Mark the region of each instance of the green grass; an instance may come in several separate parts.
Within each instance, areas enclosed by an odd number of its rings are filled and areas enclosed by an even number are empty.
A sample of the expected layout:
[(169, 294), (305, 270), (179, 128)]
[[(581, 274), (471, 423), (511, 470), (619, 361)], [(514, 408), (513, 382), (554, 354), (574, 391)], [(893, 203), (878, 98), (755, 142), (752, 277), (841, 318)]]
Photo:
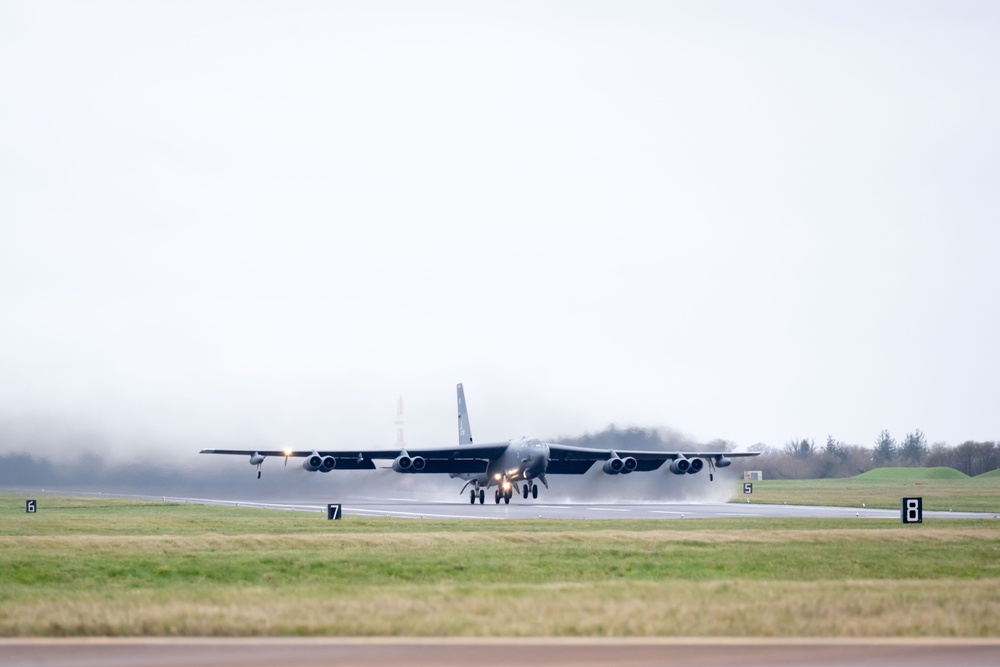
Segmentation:
[(741, 481), (735, 502), (744, 502), (747, 497), (754, 503), (816, 505), (899, 509), (902, 497), (923, 497), (925, 510), (982, 512), (1000, 514), (1000, 476), (980, 476), (972, 478), (950, 468), (885, 468), (873, 470), (855, 477), (843, 479), (787, 480), (761, 480), (753, 483), (753, 493), (749, 496), (743, 496)]
[(877, 468), (855, 476), (853, 479), (877, 482), (892, 481), (912, 482), (934, 480), (970, 480), (968, 476), (961, 472), (949, 467), (916, 468), (912, 467), (893, 467), (889, 468)]
[(39, 496), (39, 513), (25, 515), (22, 497), (0, 496), (0, 635), (284, 635), (307, 634), (378, 635), (658, 636), (662, 635), (857, 636), (907, 635), (1000, 636), (1000, 521), (942, 520), (907, 527), (895, 520), (745, 519), (633, 521), (441, 521), (347, 516), (340, 522), (327, 521), (324, 514), (93, 498)]

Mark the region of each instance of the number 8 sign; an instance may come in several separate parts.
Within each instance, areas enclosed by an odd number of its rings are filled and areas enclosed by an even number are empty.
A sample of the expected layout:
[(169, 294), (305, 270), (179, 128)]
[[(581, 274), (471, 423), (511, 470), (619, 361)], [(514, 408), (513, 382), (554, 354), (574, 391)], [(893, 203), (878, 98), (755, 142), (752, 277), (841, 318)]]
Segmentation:
[(914, 523), (922, 523), (922, 497), (915, 497), (913, 498), (902, 498), (901, 503), (901, 520), (903, 524)]

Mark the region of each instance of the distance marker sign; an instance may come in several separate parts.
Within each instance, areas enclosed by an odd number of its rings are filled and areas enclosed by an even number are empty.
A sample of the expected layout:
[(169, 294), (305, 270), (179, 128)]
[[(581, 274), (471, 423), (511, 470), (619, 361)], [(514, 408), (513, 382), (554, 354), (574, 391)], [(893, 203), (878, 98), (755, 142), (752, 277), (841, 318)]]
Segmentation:
[(922, 523), (922, 497), (901, 498), (901, 520), (903, 524), (916, 523)]

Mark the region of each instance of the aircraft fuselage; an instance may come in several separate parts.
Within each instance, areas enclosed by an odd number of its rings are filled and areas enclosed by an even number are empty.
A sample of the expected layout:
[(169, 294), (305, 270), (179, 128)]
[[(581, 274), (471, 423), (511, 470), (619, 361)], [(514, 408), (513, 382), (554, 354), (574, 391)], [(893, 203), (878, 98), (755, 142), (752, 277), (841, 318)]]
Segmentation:
[(503, 486), (505, 482), (512, 484), (521, 481), (528, 481), (544, 475), (549, 462), (550, 453), (548, 444), (536, 438), (520, 438), (509, 442), (503, 454), (490, 462), (486, 472), (481, 474), (463, 473), (454, 476), (476, 483), (480, 487)]

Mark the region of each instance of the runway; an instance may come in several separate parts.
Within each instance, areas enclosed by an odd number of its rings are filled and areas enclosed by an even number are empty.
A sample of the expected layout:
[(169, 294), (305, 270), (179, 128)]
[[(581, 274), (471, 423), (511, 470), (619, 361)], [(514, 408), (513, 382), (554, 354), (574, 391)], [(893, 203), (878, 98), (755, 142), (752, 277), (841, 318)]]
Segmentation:
[[(306, 512), (327, 513), (327, 504), (341, 504), (343, 517), (366, 516), (445, 520), (566, 519), (589, 520), (612, 520), (616, 519), (643, 520), (727, 518), (815, 518), (900, 519), (900, 510), (847, 507), (815, 506), (745, 502), (619, 502), (615, 503), (553, 502), (515, 497), (509, 504), (495, 503), (491, 496), (484, 505), (472, 504), (467, 501), (427, 500), (403, 497), (376, 498), (333, 494), (321, 500), (314, 497), (300, 500), (275, 500), (216, 498), (58, 490), (56, 494), (239, 507)], [(923, 510), (923, 520), (944, 519), (1000, 519), (998, 513), (937, 511)], [(36, 495), (39, 490), (21, 489), (7, 489)]]
[(684, 638), (643, 639), (509, 638), (479, 639), (237, 638), (212, 639), (97, 638), (93, 639), (0, 639), (0, 664), (10, 667), (90, 667), (94, 665), (129, 665), (138, 667), (227, 666), (263, 667), (269, 665), (300, 667), (323, 665), (345, 667), (380, 665), (409, 665), (419, 667), (497, 666), (520, 662), (553, 666), (596, 667), (622, 667), (699, 665), (703, 667), (864, 667), (936, 667), (950, 663), (967, 667), (994, 667), (1000, 663), (1000, 641), (993, 639), (937, 639), (909, 638), (858, 640), (813, 639), (799, 640), (770, 639)]
[[(900, 519), (900, 511), (896, 509), (883, 509), (741, 503), (647, 503), (639, 504), (549, 503), (532, 500), (497, 504), (473, 505), (467, 502), (435, 502), (403, 498), (371, 499), (330, 497), (328, 503), (341, 504), (343, 516), (380, 516), (419, 519), (461, 519), (501, 520), (508, 519), (569, 519), (592, 520), (633, 519), (751, 518), (756, 517), (783, 518), (817, 518)], [(186, 498), (163, 496), (164, 501), (327, 513), (327, 505), (314, 502), (270, 502), (201, 498)], [(997, 514), (968, 512), (923, 511), (924, 520), (939, 518), (988, 519), (1000, 518)], [(146, 499), (162, 499), (158, 496)]]

